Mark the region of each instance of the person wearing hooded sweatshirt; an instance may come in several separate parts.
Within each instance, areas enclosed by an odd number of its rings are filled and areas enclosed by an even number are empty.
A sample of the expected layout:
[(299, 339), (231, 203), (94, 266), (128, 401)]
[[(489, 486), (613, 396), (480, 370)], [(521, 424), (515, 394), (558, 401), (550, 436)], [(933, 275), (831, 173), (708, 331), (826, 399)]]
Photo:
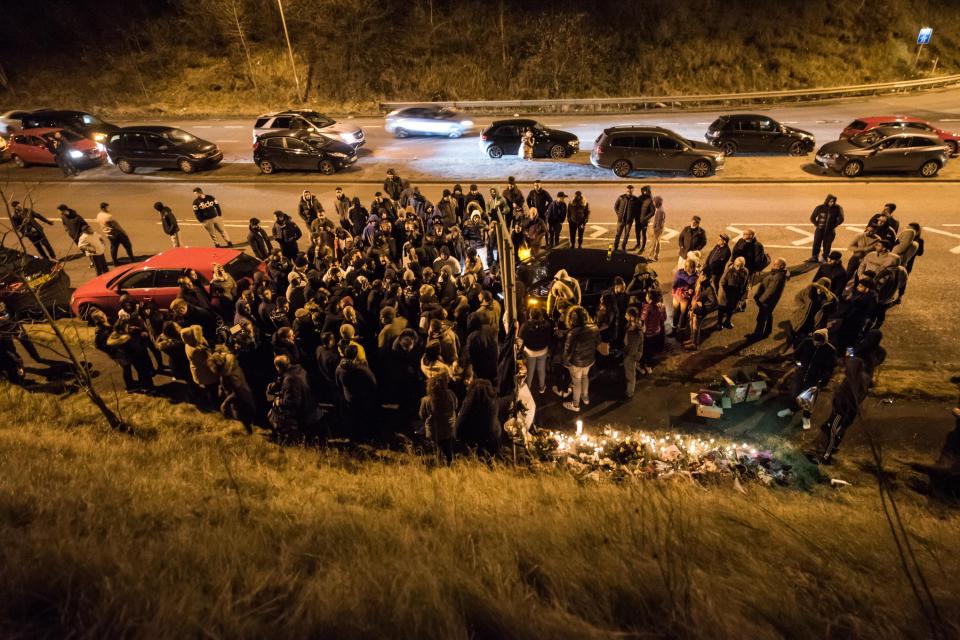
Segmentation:
[(653, 201), (651, 186), (645, 185), (641, 188), (640, 207), (638, 217), (635, 221), (635, 230), (637, 243), (634, 248), (638, 253), (642, 254), (646, 248), (648, 227), (655, 214), (656, 206)]
[(590, 216), (590, 210), (588, 202), (585, 200), (580, 191), (576, 191), (573, 198), (567, 208), (567, 218), (570, 241), (571, 248), (582, 248), (584, 231)]
[[(836, 365), (837, 353), (836, 349), (829, 341), (827, 329), (819, 329), (803, 339), (796, 351), (797, 369), (794, 376), (791, 394), (791, 406), (778, 412), (778, 417), (789, 417), (798, 411), (802, 412), (802, 430), (809, 430), (811, 426), (810, 420), (814, 403), (819, 392), (829, 383)], [(801, 403), (798, 399), (810, 389), (814, 389), (812, 399), (808, 398)]]
[(299, 228), (285, 212), (279, 210), (274, 212), (276, 220), (272, 229), (272, 237), (279, 245), (282, 255), (291, 260), (296, 257), (299, 252), (298, 241), (302, 236), (302, 232)]
[(173, 247), (181, 247), (180, 229), (176, 216), (173, 213), (171, 209), (162, 202), (159, 201), (154, 203), (153, 207), (159, 214), (163, 231), (170, 239)]
[(809, 219), (814, 226), (814, 236), (812, 248), (812, 257), (807, 261), (814, 262), (820, 261), (824, 262), (828, 259), (836, 233), (836, 229), (845, 222), (843, 209), (837, 202), (837, 197), (831, 194), (827, 196), (822, 204), (815, 207)]
[(323, 206), (317, 197), (308, 190), (303, 190), (298, 205), (298, 214), (305, 223), (308, 229), (312, 224), (319, 214), (324, 211)]
[(202, 328), (198, 325), (190, 325), (181, 329), (180, 336), (183, 342), (187, 359), (190, 364), (190, 371), (194, 382), (206, 392), (210, 400), (216, 400), (217, 385), (220, 377), (210, 368), (209, 361), (212, 352), (206, 339)]
[(65, 204), (61, 204), (56, 208), (60, 213), (61, 221), (68, 236), (74, 243), (78, 242), (81, 232), (87, 223), (76, 211)]
[(569, 275), (565, 269), (560, 269), (555, 275), (548, 292), (546, 307), (546, 311), (548, 318), (552, 317), (555, 311), (560, 311), (559, 307), (568, 307), (580, 305), (582, 298), (581, 288), (578, 280)]
[(271, 239), (264, 229), (260, 226), (260, 220), (257, 218), (250, 218), (249, 223), (249, 230), (247, 238), (248, 243), (256, 258), (262, 261), (267, 259), (273, 250)]
[(652, 219), (653, 227), (653, 238), (651, 244), (650, 258), (654, 262), (658, 260), (661, 247), (661, 239), (665, 226), (666, 214), (663, 205), (663, 199), (660, 195), (653, 197), (653, 202), (654, 211)]

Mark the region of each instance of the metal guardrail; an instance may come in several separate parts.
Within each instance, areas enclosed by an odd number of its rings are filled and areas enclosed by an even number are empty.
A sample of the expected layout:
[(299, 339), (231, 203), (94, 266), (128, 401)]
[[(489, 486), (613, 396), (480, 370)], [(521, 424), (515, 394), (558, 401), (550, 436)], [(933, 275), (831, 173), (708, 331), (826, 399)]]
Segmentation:
[(529, 112), (565, 111), (574, 108), (591, 107), (600, 111), (617, 109), (638, 110), (752, 103), (756, 104), (794, 99), (798, 101), (906, 91), (942, 87), (960, 84), (960, 73), (933, 78), (825, 88), (719, 94), (606, 98), (552, 99), (537, 100), (533, 99), (478, 101), (474, 100), (426, 102), (382, 102), (379, 106), (384, 112), (407, 107), (431, 105), (469, 110), (495, 111), (521, 108)]

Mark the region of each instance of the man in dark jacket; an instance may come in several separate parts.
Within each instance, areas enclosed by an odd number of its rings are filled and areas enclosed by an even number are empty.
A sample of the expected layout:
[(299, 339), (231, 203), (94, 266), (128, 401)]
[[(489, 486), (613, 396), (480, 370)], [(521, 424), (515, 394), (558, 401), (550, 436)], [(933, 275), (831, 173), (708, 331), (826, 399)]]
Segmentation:
[(398, 176), (393, 168), (389, 168), (386, 173), (386, 177), (383, 184), (383, 190), (393, 201), (399, 201), (403, 190), (403, 180)]
[[(836, 196), (828, 194), (823, 204), (819, 205), (813, 210), (810, 219), (815, 229), (810, 262), (826, 261), (831, 251), (832, 244), (836, 236), (836, 229), (845, 222), (843, 209), (837, 202)], [(821, 248), (823, 258), (820, 260)]]
[(57, 208), (61, 216), (61, 221), (67, 234), (75, 244), (78, 242), (83, 230), (87, 223), (76, 211), (65, 204), (60, 204)]
[(281, 355), (274, 358), (274, 365), (279, 377), (271, 386), (270, 392), (273, 397), (273, 405), (270, 411), (270, 423), (279, 437), (286, 440), (297, 438), (307, 433), (319, 422), (320, 416), (316, 400), (308, 383), (306, 371), (299, 364), (292, 364), (286, 356)]
[(886, 203), (881, 211), (873, 215), (868, 222), (868, 226), (878, 228), (885, 227), (890, 230), (890, 234), (883, 233), (884, 236), (890, 235), (895, 237), (899, 230), (900, 223), (893, 215), (898, 206), (894, 203)]
[(633, 185), (628, 185), (624, 194), (621, 194), (615, 202), (614, 209), (617, 219), (617, 228), (613, 248), (615, 251), (620, 249), (620, 240), (623, 236), (623, 245), (622, 250), (625, 251), (628, 243), (631, 224), (634, 219), (639, 219), (641, 204), (640, 199), (634, 195), (634, 189)]
[(195, 197), (193, 204), (193, 209), (197, 219), (207, 232), (216, 247), (221, 247), (220, 240), (228, 247), (233, 247), (232, 242), (222, 223), (222, 212), (219, 204), (214, 196), (205, 194), (201, 188), (197, 187), (193, 190)]
[(690, 251), (700, 251), (706, 246), (707, 240), (705, 231), (700, 225), (702, 219), (698, 216), (693, 216), (691, 220), (691, 224), (685, 227), (678, 236), (679, 252), (679, 257), (685, 260)]
[(496, 386), (498, 378), (498, 362), (499, 354), (498, 333), (497, 329), (484, 322), (482, 318), (473, 313), (468, 322), (469, 333), (466, 343), (467, 362), (472, 366), (475, 378), (488, 380)]
[(349, 430), (349, 437), (360, 440), (367, 440), (376, 434), (377, 428), (376, 423), (381, 404), (378, 392), (377, 380), (365, 361), (358, 358), (359, 351), (356, 345), (351, 343), (345, 347), (343, 357), (336, 370), (336, 379), (338, 391), (343, 404), (345, 422)]
[(273, 249), (270, 237), (260, 225), (260, 220), (252, 217), (249, 221), (249, 230), (247, 238), (248, 243), (255, 256), (262, 261), (268, 258)]
[(370, 215), (375, 215), (382, 219), (386, 219), (392, 222), (397, 219), (397, 211), (394, 202), (388, 198), (383, 197), (382, 192), (378, 191), (372, 200), (368, 211)]
[(637, 244), (634, 248), (642, 254), (645, 249), (648, 226), (656, 211), (656, 207), (653, 202), (651, 187), (647, 185), (641, 187), (640, 206), (638, 216), (634, 221)]
[(801, 405), (796, 398), (811, 388), (816, 388), (816, 393), (823, 389), (829, 382), (835, 368), (837, 355), (836, 348), (828, 341), (828, 331), (820, 328), (805, 338), (796, 351), (797, 369), (794, 376), (791, 394), (791, 407), (778, 412), (778, 417), (788, 417), (798, 410), (802, 412), (802, 430), (809, 430), (811, 426), (810, 420), (812, 412), (812, 405)]
[(566, 220), (567, 216), (567, 207), (565, 192), (561, 191), (556, 194), (556, 199), (551, 202), (547, 207), (545, 214), (547, 223), (549, 228), (547, 243), (549, 247), (554, 247), (559, 244), (563, 224)]
[(313, 222), (317, 219), (318, 215), (324, 211), (324, 209), (318, 198), (308, 190), (304, 190), (298, 203), (298, 214), (304, 221), (308, 229), (311, 227)]
[(757, 240), (754, 230), (750, 229), (743, 230), (742, 236), (735, 245), (732, 251), (732, 258), (743, 257), (745, 261), (748, 272), (753, 275), (763, 270), (767, 265), (767, 257), (763, 245)]
[(720, 280), (731, 256), (731, 252), (729, 246), (729, 236), (725, 233), (720, 233), (716, 244), (711, 250), (704, 261), (703, 273), (712, 280), (714, 288), (718, 291), (720, 290)]
[(163, 203), (159, 201), (153, 204), (153, 208), (160, 214), (162, 228), (164, 233), (169, 236), (173, 247), (181, 247), (180, 230), (179, 225), (177, 220), (171, 209)]
[(773, 262), (770, 272), (761, 279), (754, 295), (754, 300), (758, 307), (756, 326), (752, 334), (745, 336), (750, 341), (762, 340), (771, 334), (773, 327), (773, 312), (782, 295), (787, 279), (786, 263), (781, 257)]
[(589, 405), (589, 371), (595, 362), (597, 349), (600, 342), (600, 333), (598, 327), (590, 318), (585, 309), (579, 306), (574, 306), (568, 311), (567, 323), (570, 328), (565, 340), (563, 348), (563, 360), (566, 365), (571, 377), (572, 398), (563, 404), (564, 408), (574, 412), (579, 412), (581, 399), (584, 405)]
[(503, 191), (502, 196), (513, 206), (519, 206), (522, 210), (524, 203), (524, 197), (513, 176), (508, 176), (507, 185)]
[(11, 221), (18, 232), (32, 243), (41, 258), (56, 259), (54, 251), (39, 222), (50, 226), (54, 223), (41, 214), (28, 207), (24, 207), (19, 201), (11, 201), (12, 210), (11, 215)]
[(866, 397), (872, 381), (861, 357), (853, 356), (845, 360), (845, 376), (834, 393), (831, 414), (821, 427), (821, 434), (815, 450), (807, 455), (817, 463), (830, 464), (846, 432), (859, 415), (860, 406)]
[(533, 182), (533, 188), (528, 194), (526, 201), (528, 208), (535, 208), (542, 220), (545, 218), (546, 209), (552, 201), (552, 197), (547, 191), (542, 188), (539, 179)]
[(273, 239), (277, 241), (282, 254), (287, 258), (291, 260), (296, 257), (299, 252), (298, 241), (301, 237), (302, 233), (298, 226), (293, 222), (289, 215), (282, 211), (278, 210), (274, 212), (276, 220), (272, 229), (272, 233)]
[(836, 344), (839, 350), (843, 350), (854, 345), (872, 324), (876, 318), (878, 309), (878, 298), (873, 280), (869, 278), (861, 278), (848, 296), (842, 299), (837, 313), (840, 323), (837, 333)]
[(812, 281), (815, 282), (822, 278), (826, 278), (830, 280), (830, 290), (839, 299), (842, 295), (843, 291), (848, 280), (848, 276), (846, 268), (842, 265), (842, 254), (838, 251), (831, 251), (827, 257), (827, 261), (819, 267)]

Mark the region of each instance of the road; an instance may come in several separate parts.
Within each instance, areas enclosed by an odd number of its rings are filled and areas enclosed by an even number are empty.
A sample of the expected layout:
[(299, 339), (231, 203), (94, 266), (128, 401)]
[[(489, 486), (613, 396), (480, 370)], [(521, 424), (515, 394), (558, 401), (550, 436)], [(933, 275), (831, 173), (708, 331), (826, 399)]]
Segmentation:
[[(363, 128), (368, 140), (356, 165), (338, 175), (330, 177), (295, 173), (261, 176), (252, 164), (252, 117), (226, 120), (195, 120), (165, 119), (163, 123), (182, 128), (219, 145), (226, 155), (222, 167), (196, 176), (186, 176), (178, 172), (142, 169), (134, 176), (123, 175), (112, 165), (86, 171), (74, 181), (163, 182), (193, 181), (216, 182), (253, 181), (258, 184), (275, 184), (309, 180), (319, 183), (380, 181), (388, 167), (396, 168), (402, 176), (421, 183), (432, 181), (463, 182), (501, 180), (508, 174), (522, 180), (543, 179), (583, 181), (618, 181), (610, 172), (589, 165), (589, 151), (598, 134), (608, 126), (626, 124), (662, 125), (695, 140), (703, 140), (704, 131), (717, 115), (739, 109), (727, 109), (722, 111), (646, 112), (624, 115), (563, 115), (539, 117), (545, 125), (575, 132), (581, 141), (581, 152), (563, 161), (541, 160), (526, 162), (512, 157), (494, 161), (480, 153), (477, 136), (481, 127), (498, 118), (478, 116), (472, 118), (477, 124), (472, 134), (456, 140), (441, 138), (421, 138), (395, 139), (383, 130), (383, 118), (357, 118), (349, 120)], [(785, 123), (814, 133), (819, 144), (833, 140), (844, 126), (858, 116), (870, 115), (907, 114), (919, 116), (947, 129), (960, 128), (960, 88), (919, 93), (889, 95), (809, 105), (761, 107), (747, 109), (766, 113)], [(825, 178), (812, 163), (812, 156), (801, 158), (733, 156), (722, 173), (700, 182), (747, 181), (820, 181)], [(0, 180), (6, 182), (60, 180), (57, 169), (34, 167), (20, 171), (8, 163), (0, 167)], [(960, 160), (947, 166), (938, 180), (960, 180)], [(676, 182), (692, 179), (659, 174), (642, 177), (653, 181)], [(901, 180), (895, 177), (880, 177), (872, 181)], [(843, 182), (844, 178), (825, 176), (832, 181)]]

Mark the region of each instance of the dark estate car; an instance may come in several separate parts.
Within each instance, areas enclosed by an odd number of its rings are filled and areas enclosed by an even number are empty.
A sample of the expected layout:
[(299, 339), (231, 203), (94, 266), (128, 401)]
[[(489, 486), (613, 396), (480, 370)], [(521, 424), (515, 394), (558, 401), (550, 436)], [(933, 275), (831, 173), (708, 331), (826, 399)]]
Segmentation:
[(814, 136), (809, 132), (784, 125), (767, 116), (754, 114), (733, 114), (719, 117), (711, 124), (705, 136), (707, 142), (719, 149), (727, 156), (742, 152), (786, 153), (792, 156), (804, 155), (814, 150), (815, 144)]
[(110, 160), (124, 173), (132, 173), (139, 167), (177, 168), (186, 173), (215, 166), (222, 160), (223, 155), (215, 144), (198, 138), (183, 130), (164, 126), (123, 127), (109, 136), (106, 145)]
[(270, 174), (279, 169), (319, 171), (326, 175), (331, 175), (340, 169), (348, 167), (357, 161), (357, 152), (353, 146), (330, 138), (323, 135), (302, 130), (289, 130), (266, 133), (258, 137), (253, 150), (253, 158), (262, 173)]
[(624, 252), (615, 252), (611, 254), (602, 249), (554, 249), (540, 260), (519, 264), (517, 271), (517, 280), (525, 286), (527, 295), (526, 306), (545, 305), (551, 284), (556, 273), (562, 269), (579, 281), (581, 287), (582, 305), (593, 313), (596, 309), (602, 292), (612, 288), (614, 277), (619, 276), (629, 283), (635, 271), (636, 265), (647, 262), (643, 257)]
[(521, 135), (527, 128), (534, 133), (534, 157), (546, 157), (561, 159), (575, 154), (579, 149), (579, 141), (576, 135), (565, 131), (547, 128), (537, 121), (528, 119), (511, 119), (494, 122), (482, 131), (479, 142), (481, 150), (491, 158), (497, 159), (505, 156), (517, 156), (520, 148)]
[(665, 128), (645, 126), (618, 126), (605, 129), (597, 139), (591, 154), (591, 163), (597, 167), (610, 169), (619, 177), (625, 177), (635, 170), (681, 172), (688, 173), (697, 178), (708, 176), (724, 167), (724, 154), (706, 143), (691, 141)]
[(8, 310), (16, 317), (31, 317), (36, 318), (42, 316), (42, 311), (26, 287), (20, 274), (22, 273), (31, 286), (38, 294), (43, 305), (52, 313), (69, 309), (71, 283), (69, 277), (65, 271), (63, 262), (30, 256), (20, 251), (6, 247), (0, 247), (0, 300), (6, 304)]
[(923, 177), (934, 177), (948, 161), (951, 151), (950, 147), (935, 133), (906, 130), (898, 127), (876, 129), (854, 136), (847, 140), (839, 140), (825, 144), (816, 154), (816, 164), (823, 168), (839, 172), (848, 177), (856, 177), (865, 172), (910, 173), (918, 172)]
[(108, 135), (118, 130), (118, 126), (106, 122), (97, 117), (85, 112), (69, 110), (40, 110), (31, 112), (20, 117), (22, 129), (48, 128), (67, 129), (75, 132), (87, 138), (100, 142), (104, 142)]

